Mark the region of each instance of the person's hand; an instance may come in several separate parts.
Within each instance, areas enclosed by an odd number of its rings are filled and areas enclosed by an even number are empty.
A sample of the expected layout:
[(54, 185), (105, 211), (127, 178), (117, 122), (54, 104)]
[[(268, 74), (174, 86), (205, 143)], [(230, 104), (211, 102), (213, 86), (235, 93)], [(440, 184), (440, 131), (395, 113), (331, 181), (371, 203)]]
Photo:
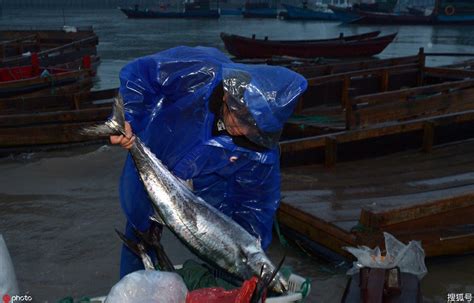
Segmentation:
[(129, 123), (125, 121), (125, 131), (126, 135), (110, 136), (110, 140), (111, 144), (120, 144), (123, 148), (128, 149), (130, 149), (135, 141), (135, 137), (133, 134), (132, 129)]

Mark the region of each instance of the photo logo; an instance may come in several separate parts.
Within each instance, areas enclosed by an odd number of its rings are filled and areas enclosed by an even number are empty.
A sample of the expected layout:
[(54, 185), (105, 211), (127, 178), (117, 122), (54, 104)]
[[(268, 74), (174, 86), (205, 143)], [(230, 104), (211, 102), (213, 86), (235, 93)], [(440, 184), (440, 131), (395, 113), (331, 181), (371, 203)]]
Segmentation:
[(22, 302), (29, 302), (33, 300), (31, 296), (27, 295), (19, 296), (17, 295), (11, 296), (7, 294), (6, 294), (2, 296), (3, 302), (3, 303), (7, 303)]

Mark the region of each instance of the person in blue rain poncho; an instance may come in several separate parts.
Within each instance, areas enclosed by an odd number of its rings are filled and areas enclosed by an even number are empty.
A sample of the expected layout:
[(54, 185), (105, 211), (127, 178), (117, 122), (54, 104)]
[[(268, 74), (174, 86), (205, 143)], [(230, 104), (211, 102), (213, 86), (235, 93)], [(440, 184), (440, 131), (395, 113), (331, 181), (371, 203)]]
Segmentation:
[[(137, 59), (125, 66), (120, 73), (120, 93), (124, 100), (127, 124), (127, 136), (112, 136), (111, 142), (129, 148), (137, 135), (176, 176), (184, 180), (192, 180), (193, 192), (235, 221), (256, 237), (260, 238), (263, 249), (267, 249), (271, 241), (274, 216), (280, 201), (280, 174), (278, 141), (284, 124), (293, 111), (299, 97), (306, 90), (307, 82), (302, 76), (283, 67), (260, 65), (247, 65), (234, 63), (221, 52), (214, 48), (181, 46)], [(126, 237), (134, 238), (132, 226), (141, 231), (148, 230), (153, 209), (129, 154), (121, 177), (120, 194), (121, 204), (127, 218)], [(122, 248), (121, 276), (142, 268), (141, 260), (125, 247)]]

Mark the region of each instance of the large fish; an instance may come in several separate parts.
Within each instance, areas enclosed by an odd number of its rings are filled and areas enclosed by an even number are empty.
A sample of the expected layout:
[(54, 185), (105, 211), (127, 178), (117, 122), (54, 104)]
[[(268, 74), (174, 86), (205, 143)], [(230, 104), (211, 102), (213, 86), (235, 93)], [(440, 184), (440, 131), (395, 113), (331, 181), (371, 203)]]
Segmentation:
[[(276, 269), (261, 247), (260, 241), (231, 219), (194, 194), (183, 181), (172, 174), (165, 166), (143, 143), (138, 137), (137, 137), (130, 151), (140, 177), (158, 215), (166, 226), (194, 252), (207, 261), (242, 279), (248, 279), (254, 275), (265, 277), (271, 276)], [(112, 118), (102, 125), (87, 128), (83, 130), (83, 134), (106, 136), (110, 135), (125, 134), (124, 127), (124, 112), (123, 101), (119, 95), (115, 100), (115, 104)], [(276, 274), (270, 285), (273, 290), (280, 293), (284, 292), (288, 289), (287, 282), (280, 274)]]

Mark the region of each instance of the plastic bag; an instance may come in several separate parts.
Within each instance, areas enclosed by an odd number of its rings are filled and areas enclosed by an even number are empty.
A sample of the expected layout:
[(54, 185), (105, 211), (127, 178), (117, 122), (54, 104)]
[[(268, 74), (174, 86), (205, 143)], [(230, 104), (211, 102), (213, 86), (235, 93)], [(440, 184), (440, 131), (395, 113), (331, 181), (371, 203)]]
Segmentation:
[(258, 280), (255, 276), (243, 283), (242, 287), (237, 289), (231, 290), (226, 290), (223, 288), (218, 287), (206, 288), (198, 289), (188, 293), (186, 303), (250, 303), (253, 294), (257, 284)]
[(105, 302), (108, 303), (152, 303), (156, 302), (163, 303), (184, 303), (186, 299), (187, 289), (182, 279), (178, 274), (174, 273), (149, 270), (140, 270), (127, 275), (120, 280), (111, 290)]
[(10, 256), (3, 237), (0, 233), (0, 295), (6, 294), (10, 296), (19, 294), (18, 287), (15, 273), (12, 261), (11, 260)]
[(424, 262), (425, 254), (423, 249), (419, 241), (410, 241), (408, 245), (406, 245), (395, 238), (395, 237), (388, 233), (384, 232), (386, 255), (382, 255), (379, 247), (372, 249), (366, 246), (352, 247), (344, 247), (344, 249), (348, 251), (358, 259), (353, 263), (353, 267), (346, 274), (351, 275), (357, 273), (361, 267), (380, 268), (388, 268), (399, 267), (401, 272), (404, 272), (416, 275), (421, 280), (427, 272), (427, 269)]

